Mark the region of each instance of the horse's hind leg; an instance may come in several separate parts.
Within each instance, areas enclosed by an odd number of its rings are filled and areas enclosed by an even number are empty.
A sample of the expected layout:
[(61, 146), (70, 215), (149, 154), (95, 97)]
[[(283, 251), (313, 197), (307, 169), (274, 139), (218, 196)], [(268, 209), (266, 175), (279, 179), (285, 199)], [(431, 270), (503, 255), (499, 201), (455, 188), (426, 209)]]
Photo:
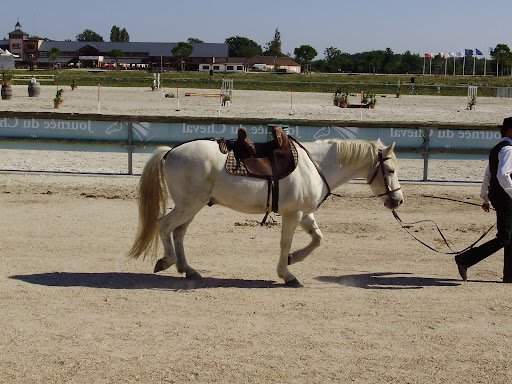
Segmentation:
[[(198, 205), (197, 209), (192, 209), (191, 204), (185, 209), (176, 207), (166, 215), (158, 219), (158, 225), (160, 237), (164, 247), (164, 257), (157, 262), (154, 269), (155, 273), (166, 269), (176, 263), (179, 271), (187, 273), (187, 277), (192, 278), (199, 277), (193, 274), (195, 271), (184, 263), (188, 267), (188, 271), (183, 265), (183, 262), (180, 263), (180, 259), (184, 260), (183, 247), (183, 237), (187, 227), (194, 217), (195, 215), (204, 205)], [(178, 257), (172, 236), (176, 238), (174, 234), (175, 230), (178, 230), (178, 233), (183, 232), (179, 246), (181, 253)], [(183, 226), (184, 229), (178, 229)]]
[(177, 258), (176, 265), (178, 272), (185, 273), (188, 279), (200, 279), (201, 275), (194, 269), (189, 266), (186, 260), (184, 250), (184, 238), (188, 227), (192, 221), (194, 217), (188, 221), (177, 227), (173, 232), (174, 246)]
[(310, 243), (305, 247), (299, 250), (293, 252), (289, 255), (288, 260), (288, 264), (290, 265), (303, 260), (311, 254), (314, 250), (320, 246), (323, 236), (317, 224), (313, 214), (305, 215), (300, 222), (300, 225), (303, 229), (306, 232), (310, 235), (312, 239)]

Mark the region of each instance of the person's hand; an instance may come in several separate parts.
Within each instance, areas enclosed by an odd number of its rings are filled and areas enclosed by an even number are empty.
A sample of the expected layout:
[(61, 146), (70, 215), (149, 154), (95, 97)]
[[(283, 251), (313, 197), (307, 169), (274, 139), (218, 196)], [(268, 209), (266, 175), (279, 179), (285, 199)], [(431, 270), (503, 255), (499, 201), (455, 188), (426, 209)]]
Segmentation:
[(485, 212), (489, 212), (490, 208), (490, 204), (488, 203), (484, 203), (482, 204), (482, 208)]

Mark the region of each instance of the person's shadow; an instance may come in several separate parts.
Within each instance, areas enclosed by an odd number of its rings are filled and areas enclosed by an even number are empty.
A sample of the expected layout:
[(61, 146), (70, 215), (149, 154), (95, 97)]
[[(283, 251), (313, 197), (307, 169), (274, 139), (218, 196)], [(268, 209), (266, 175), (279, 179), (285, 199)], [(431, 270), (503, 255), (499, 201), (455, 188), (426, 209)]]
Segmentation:
[(461, 284), (460, 280), (421, 277), (415, 276), (410, 273), (377, 272), (375, 273), (365, 273), (340, 276), (320, 276), (315, 279), (319, 281), (329, 283), (334, 283), (350, 287), (356, 287), (366, 289), (420, 289), (431, 286), (457, 286)]
[(10, 276), (10, 278), (32, 284), (57, 287), (81, 287), (111, 289), (151, 289), (174, 290), (183, 290), (209, 288), (275, 288), (285, 286), (272, 281), (217, 278), (205, 277), (198, 280), (189, 280), (184, 277), (152, 274), (128, 273), (115, 272), (91, 273), (52, 272), (47, 273), (24, 275), (18, 275)]

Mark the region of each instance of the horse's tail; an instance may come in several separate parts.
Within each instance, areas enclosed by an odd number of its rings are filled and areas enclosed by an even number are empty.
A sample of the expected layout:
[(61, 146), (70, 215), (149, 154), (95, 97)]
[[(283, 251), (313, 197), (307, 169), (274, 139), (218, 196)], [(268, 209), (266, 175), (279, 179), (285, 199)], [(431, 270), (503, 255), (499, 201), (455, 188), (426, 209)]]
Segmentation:
[(159, 147), (154, 153), (145, 166), (140, 179), (138, 189), (139, 224), (136, 238), (127, 256), (133, 258), (137, 258), (144, 253), (144, 258), (149, 255), (155, 256), (158, 246), (158, 234), (157, 219), (165, 214), (168, 194), (163, 172), (164, 156), (172, 149), (169, 147)]

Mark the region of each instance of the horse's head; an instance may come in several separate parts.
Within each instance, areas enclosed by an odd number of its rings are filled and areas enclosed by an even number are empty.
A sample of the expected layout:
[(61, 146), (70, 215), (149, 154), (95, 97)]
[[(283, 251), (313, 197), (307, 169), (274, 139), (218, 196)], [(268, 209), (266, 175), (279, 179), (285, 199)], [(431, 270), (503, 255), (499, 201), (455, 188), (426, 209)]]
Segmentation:
[(404, 201), (397, 174), (397, 161), (394, 152), (395, 143), (385, 148), (379, 140), (378, 143), (379, 148), (378, 153), (373, 163), (367, 179), (369, 185), (375, 195), (383, 200), (386, 208), (393, 209), (398, 208)]

